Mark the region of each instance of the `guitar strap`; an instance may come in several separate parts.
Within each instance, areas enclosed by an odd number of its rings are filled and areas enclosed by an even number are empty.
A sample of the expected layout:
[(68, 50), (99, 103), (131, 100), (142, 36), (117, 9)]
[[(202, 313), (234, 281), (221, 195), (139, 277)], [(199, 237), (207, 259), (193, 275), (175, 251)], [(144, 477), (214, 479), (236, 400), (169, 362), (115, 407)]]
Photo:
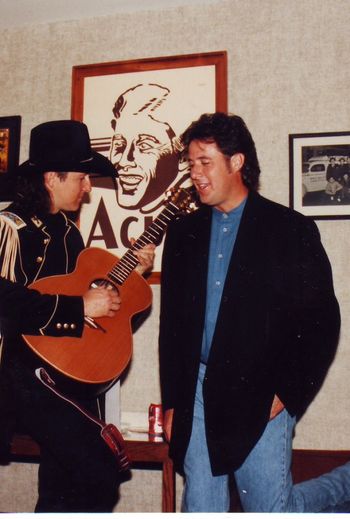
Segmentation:
[(113, 424), (108, 424), (96, 417), (80, 405), (75, 400), (70, 399), (56, 388), (56, 384), (43, 367), (35, 369), (35, 375), (43, 384), (60, 398), (64, 400), (76, 408), (90, 420), (100, 427), (100, 435), (112, 451), (116, 458), (118, 464), (119, 472), (124, 472), (130, 469), (130, 462), (126, 454), (124, 439), (117, 427)]

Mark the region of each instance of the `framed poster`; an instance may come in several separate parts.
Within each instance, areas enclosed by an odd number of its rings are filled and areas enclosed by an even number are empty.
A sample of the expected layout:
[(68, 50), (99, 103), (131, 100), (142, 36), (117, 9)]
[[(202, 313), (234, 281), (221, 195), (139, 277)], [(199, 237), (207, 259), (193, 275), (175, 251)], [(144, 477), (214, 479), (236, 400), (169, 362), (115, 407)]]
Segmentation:
[[(178, 188), (190, 184), (188, 165), (179, 159), (178, 138), (191, 122), (206, 112), (227, 111), (227, 56), (225, 51), (191, 55), (175, 56), (75, 66), (72, 72), (72, 119), (83, 121), (88, 127), (93, 148), (110, 159), (118, 172), (116, 193), (111, 179), (93, 179), (94, 186), (89, 203), (83, 205), (80, 217), (80, 226), (86, 245), (105, 248), (120, 257), (128, 250), (131, 238), (138, 238), (164, 208), (164, 195), (172, 187)], [(162, 243), (157, 247), (154, 272), (149, 279), (151, 283), (158, 283), (161, 264)]]
[(20, 145), (21, 116), (9, 116), (7, 117), (0, 117), (0, 201), (11, 201), (12, 197), (11, 186), (11, 172), (18, 166)]
[(350, 218), (350, 132), (327, 133), (293, 134), (289, 135), (290, 179), (290, 206), (308, 216), (318, 219)]

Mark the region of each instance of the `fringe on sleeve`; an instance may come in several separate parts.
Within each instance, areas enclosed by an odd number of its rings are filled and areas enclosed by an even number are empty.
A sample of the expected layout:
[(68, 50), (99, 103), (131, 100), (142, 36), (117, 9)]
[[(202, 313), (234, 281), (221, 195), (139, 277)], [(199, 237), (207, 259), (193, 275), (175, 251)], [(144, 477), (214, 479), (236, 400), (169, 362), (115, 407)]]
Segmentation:
[[(12, 281), (16, 281), (15, 267), (17, 255), (19, 247), (19, 239), (17, 229), (11, 220), (0, 215), (0, 253), (1, 265), (0, 275), (3, 277)], [(3, 347), (3, 336), (0, 328), (0, 364), (1, 360)]]
[(19, 239), (17, 230), (15, 225), (9, 219), (0, 217), (0, 248), (1, 268), (0, 272), (1, 276), (12, 281), (16, 281), (15, 267), (17, 255), (19, 247)]

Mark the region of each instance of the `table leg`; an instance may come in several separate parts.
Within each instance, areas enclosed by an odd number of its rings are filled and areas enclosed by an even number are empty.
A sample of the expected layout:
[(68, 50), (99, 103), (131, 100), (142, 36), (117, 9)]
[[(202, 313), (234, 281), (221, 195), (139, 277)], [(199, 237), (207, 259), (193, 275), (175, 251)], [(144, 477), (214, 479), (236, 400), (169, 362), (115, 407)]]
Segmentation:
[(171, 513), (176, 511), (175, 508), (175, 474), (173, 466), (173, 463), (171, 459), (168, 459), (163, 462), (162, 477), (162, 511)]

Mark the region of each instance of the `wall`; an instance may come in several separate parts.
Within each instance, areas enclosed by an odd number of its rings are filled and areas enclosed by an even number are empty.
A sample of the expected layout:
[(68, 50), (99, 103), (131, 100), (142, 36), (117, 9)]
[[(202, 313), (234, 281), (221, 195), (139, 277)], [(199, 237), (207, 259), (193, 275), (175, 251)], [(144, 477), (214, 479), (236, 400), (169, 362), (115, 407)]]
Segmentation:
[[(227, 50), (229, 67), (228, 88), (229, 109), (243, 116), (255, 139), (262, 169), (262, 194), (288, 206), (289, 197), (289, 175), (288, 134), (349, 130), (349, 86), (350, 54), (348, 33), (350, 18), (348, 0), (218, 0), (215, 5), (206, 5), (199, 8), (179, 7), (171, 10), (117, 15), (84, 21), (75, 21), (7, 30), (2, 33), (0, 115), (22, 115), (22, 138), (21, 161), (27, 158), (29, 129), (43, 120), (70, 118), (71, 72), (73, 65), (222, 50)], [(350, 449), (349, 435), (350, 419), (348, 408), (350, 385), (347, 374), (350, 363), (349, 321), (350, 309), (348, 282), (350, 275), (347, 235), (349, 231), (349, 220), (332, 221), (317, 221), (323, 241), (333, 266), (335, 286), (344, 318), (339, 351), (322, 390), (297, 428), (295, 446), (301, 448)], [(122, 386), (122, 406), (124, 410), (144, 413), (151, 401), (159, 401), (157, 369), (157, 334), (159, 287), (153, 285), (154, 301), (152, 315), (136, 335), (133, 361)], [(159, 473), (135, 473), (133, 480), (123, 486), (119, 511), (159, 511)], [(12, 501), (7, 502), (5, 511), (30, 511), (36, 496), (31, 496), (28, 502), (17, 505)], [(18, 479), (18, 468), (1, 468), (0, 473), (10, 484)], [(0, 490), (1, 503), (8, 498), (8, 491)], [(35, 493), (35, 466), (30, 479)]]

